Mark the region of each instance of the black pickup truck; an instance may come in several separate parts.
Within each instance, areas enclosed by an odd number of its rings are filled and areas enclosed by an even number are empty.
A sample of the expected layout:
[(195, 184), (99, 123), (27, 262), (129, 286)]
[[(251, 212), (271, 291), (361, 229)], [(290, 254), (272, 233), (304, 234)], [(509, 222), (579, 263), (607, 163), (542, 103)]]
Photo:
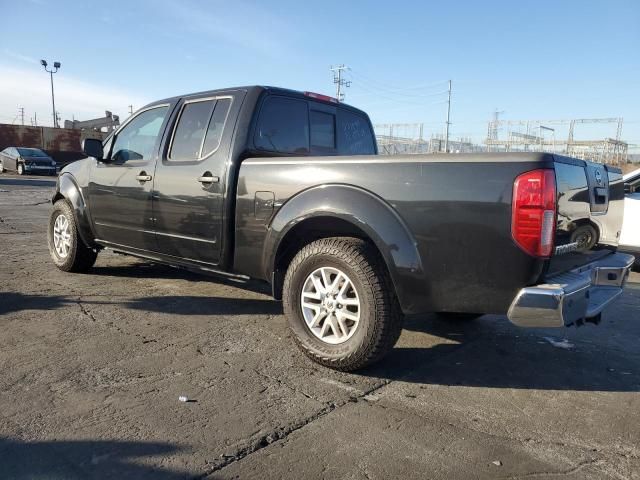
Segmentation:
[(102, 248), (199, 271), (270, 282), (275, 299), (282, 299), (294, 339), (306, 354), (319, 363), (341, 370), (358, 369), (382, 357), (398, 340), (404, 315), (434, 311), (451, 317), (506, 313), (513, 324), (525, 327), (558, 327), (598, 320), (601, 311), (621, 293), (634, 257), (615, 252), (622, 222), (624, 187), (619, 169), (546, 153), (509, 153), (379, 156), (371, 123), (366, 113), (319, 94), (266, 87), (244, 87), (204, 92), (154, 102), (133, 115), (103, 143), (86, 139), (83, 148), (88, 157), (65, 168), (59, 176), (47, 233), (52, 261), (63, 271), (88, 271)]

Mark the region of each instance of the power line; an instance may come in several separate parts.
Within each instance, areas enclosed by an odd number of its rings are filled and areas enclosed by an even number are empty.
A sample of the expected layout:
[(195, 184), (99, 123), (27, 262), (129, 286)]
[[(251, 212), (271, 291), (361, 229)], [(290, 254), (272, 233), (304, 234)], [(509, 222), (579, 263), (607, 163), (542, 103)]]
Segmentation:
[(383, 84), (371, 80), (361, 74), (350, 71), (353, 81), (354, 82), (359, 85), (366, 85), (371, 89), (389, 95), (405, 97), (409, 97), (410, 99), (419, 98), (432, 97), (446, 94), (447, 90), (435, 92), (423, 93), (408, 93), (407, 90), (412, 90), (419, 89), (423, 90), (443, 84), (440, 82), (434, 83), (428, 86), (427, 85), (420, 87), (406, 87), (402, 88), (398, 87), (388, 87), (382, 86)]
[(447, 84), (447, 81), (441, 81), (433, 82), (426, 84), (408, 87), (406, 86), (394, 86), (380, 81), (362, 73), (361, 72), (350, 69), (350, 74), (353, 76), (358, 77), (362, 80), (375, 85), (379, 88), (384, 90), (405, 92), (408, 90), (423, 90), (432, 88), (438, 86), (443, 86)]
[[(414, 98), (400, 98), (391, 96), (386, 92), (376, 91), (366, 84), (357, 82), (353, 85), (361, 89), (365, 92), (364, 96), (375, 96), (376, 98), (380, 98), (388, 100), (395, 103), (401, 103), (415, 105), (422, 100), (426, 100), (430, 97), (436, 97), (447, 93), (447, 91), (439, 92), (436, 94), (426, 95), (422, 97)], [(438, 101), (434, 103), (439, 103), (442, 101)], [(359, 96), (356, 93), (355, 97)]]

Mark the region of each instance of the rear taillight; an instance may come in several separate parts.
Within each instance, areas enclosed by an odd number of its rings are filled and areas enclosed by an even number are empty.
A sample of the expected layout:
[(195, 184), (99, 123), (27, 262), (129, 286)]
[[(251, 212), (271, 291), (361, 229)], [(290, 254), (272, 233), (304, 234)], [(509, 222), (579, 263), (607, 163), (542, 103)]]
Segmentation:
[(549, 257), (552, 252), (554, 241), (556, 217), (556, 186), (554, 169), (540, 169), (527, 172), (517, 177), (514, 183), (512, 206), (512, 236), (516, 243), (528, 254), (539, 257)]

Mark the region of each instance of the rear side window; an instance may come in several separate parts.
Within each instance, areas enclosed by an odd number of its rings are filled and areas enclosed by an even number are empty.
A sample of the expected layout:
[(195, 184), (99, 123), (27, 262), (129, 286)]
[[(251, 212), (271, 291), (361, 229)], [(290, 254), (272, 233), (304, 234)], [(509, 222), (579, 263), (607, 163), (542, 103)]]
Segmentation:
[(231, 98), (224, 98), (217, 101), (214, 107), (214, 110), (209, 123), (202, 150), (201, 156), (203, 157), (208, 155), (219, 147), (222, 136), (222, 134), (231, 103)]
[(212, 99), (207, 101), (192, 102), (184, 104), (173, 138), (169, 158), (174, 161), (191, 161), (199, 159), (204, 138), (213, 109), (215, 103)]
[(338, 153), (341, 155), (370, 155), (375, 154), (375, 149), (372, 131), (366, 117), (360, 115), (344, 109), (339, 109), (338, 114)]
[(266, 99), (261, 109), (256, 128), (254, 143), (257, 149), (286, 153), (307, 154), (309, 150), (309, 125), (307, 103), (303, 101), (284, 97), (271, 96)]
[(309, 115), (310, 119), (310, 130), (311, 146), (324, 148), (335, 149), (335, 115), (330, 113), (311, 110)]

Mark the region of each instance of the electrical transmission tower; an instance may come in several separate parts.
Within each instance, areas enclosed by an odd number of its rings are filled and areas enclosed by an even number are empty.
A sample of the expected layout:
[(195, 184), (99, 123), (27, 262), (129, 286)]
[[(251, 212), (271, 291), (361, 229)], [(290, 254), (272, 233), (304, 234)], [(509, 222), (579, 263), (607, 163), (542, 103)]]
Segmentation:
[(342, 72), (350, 69), (343, 64), (330, 68), (334, 75), (333, 82), (336, 86), (336, 98), (339, 102), (344, 100), (345, 96), (342, 92), (342, 87), (350, 87), (351, 82), (344, 79), (342, 75)]
[(504, 113), (504, 111), (500, 111), (496, 109), (493, 114), (493, 120), (489, 122), (488, 126), (488, 130), (487, 137), (491, 142), (487, 142), (487, 151), (491, 151), (491, 146), (493, 142), (498, 140), (498, 135), (500, 124), (499, 116)]
[(19, 107), (20, 114), (21, 118), (21, 125), (24, 125), (24, 107)]

